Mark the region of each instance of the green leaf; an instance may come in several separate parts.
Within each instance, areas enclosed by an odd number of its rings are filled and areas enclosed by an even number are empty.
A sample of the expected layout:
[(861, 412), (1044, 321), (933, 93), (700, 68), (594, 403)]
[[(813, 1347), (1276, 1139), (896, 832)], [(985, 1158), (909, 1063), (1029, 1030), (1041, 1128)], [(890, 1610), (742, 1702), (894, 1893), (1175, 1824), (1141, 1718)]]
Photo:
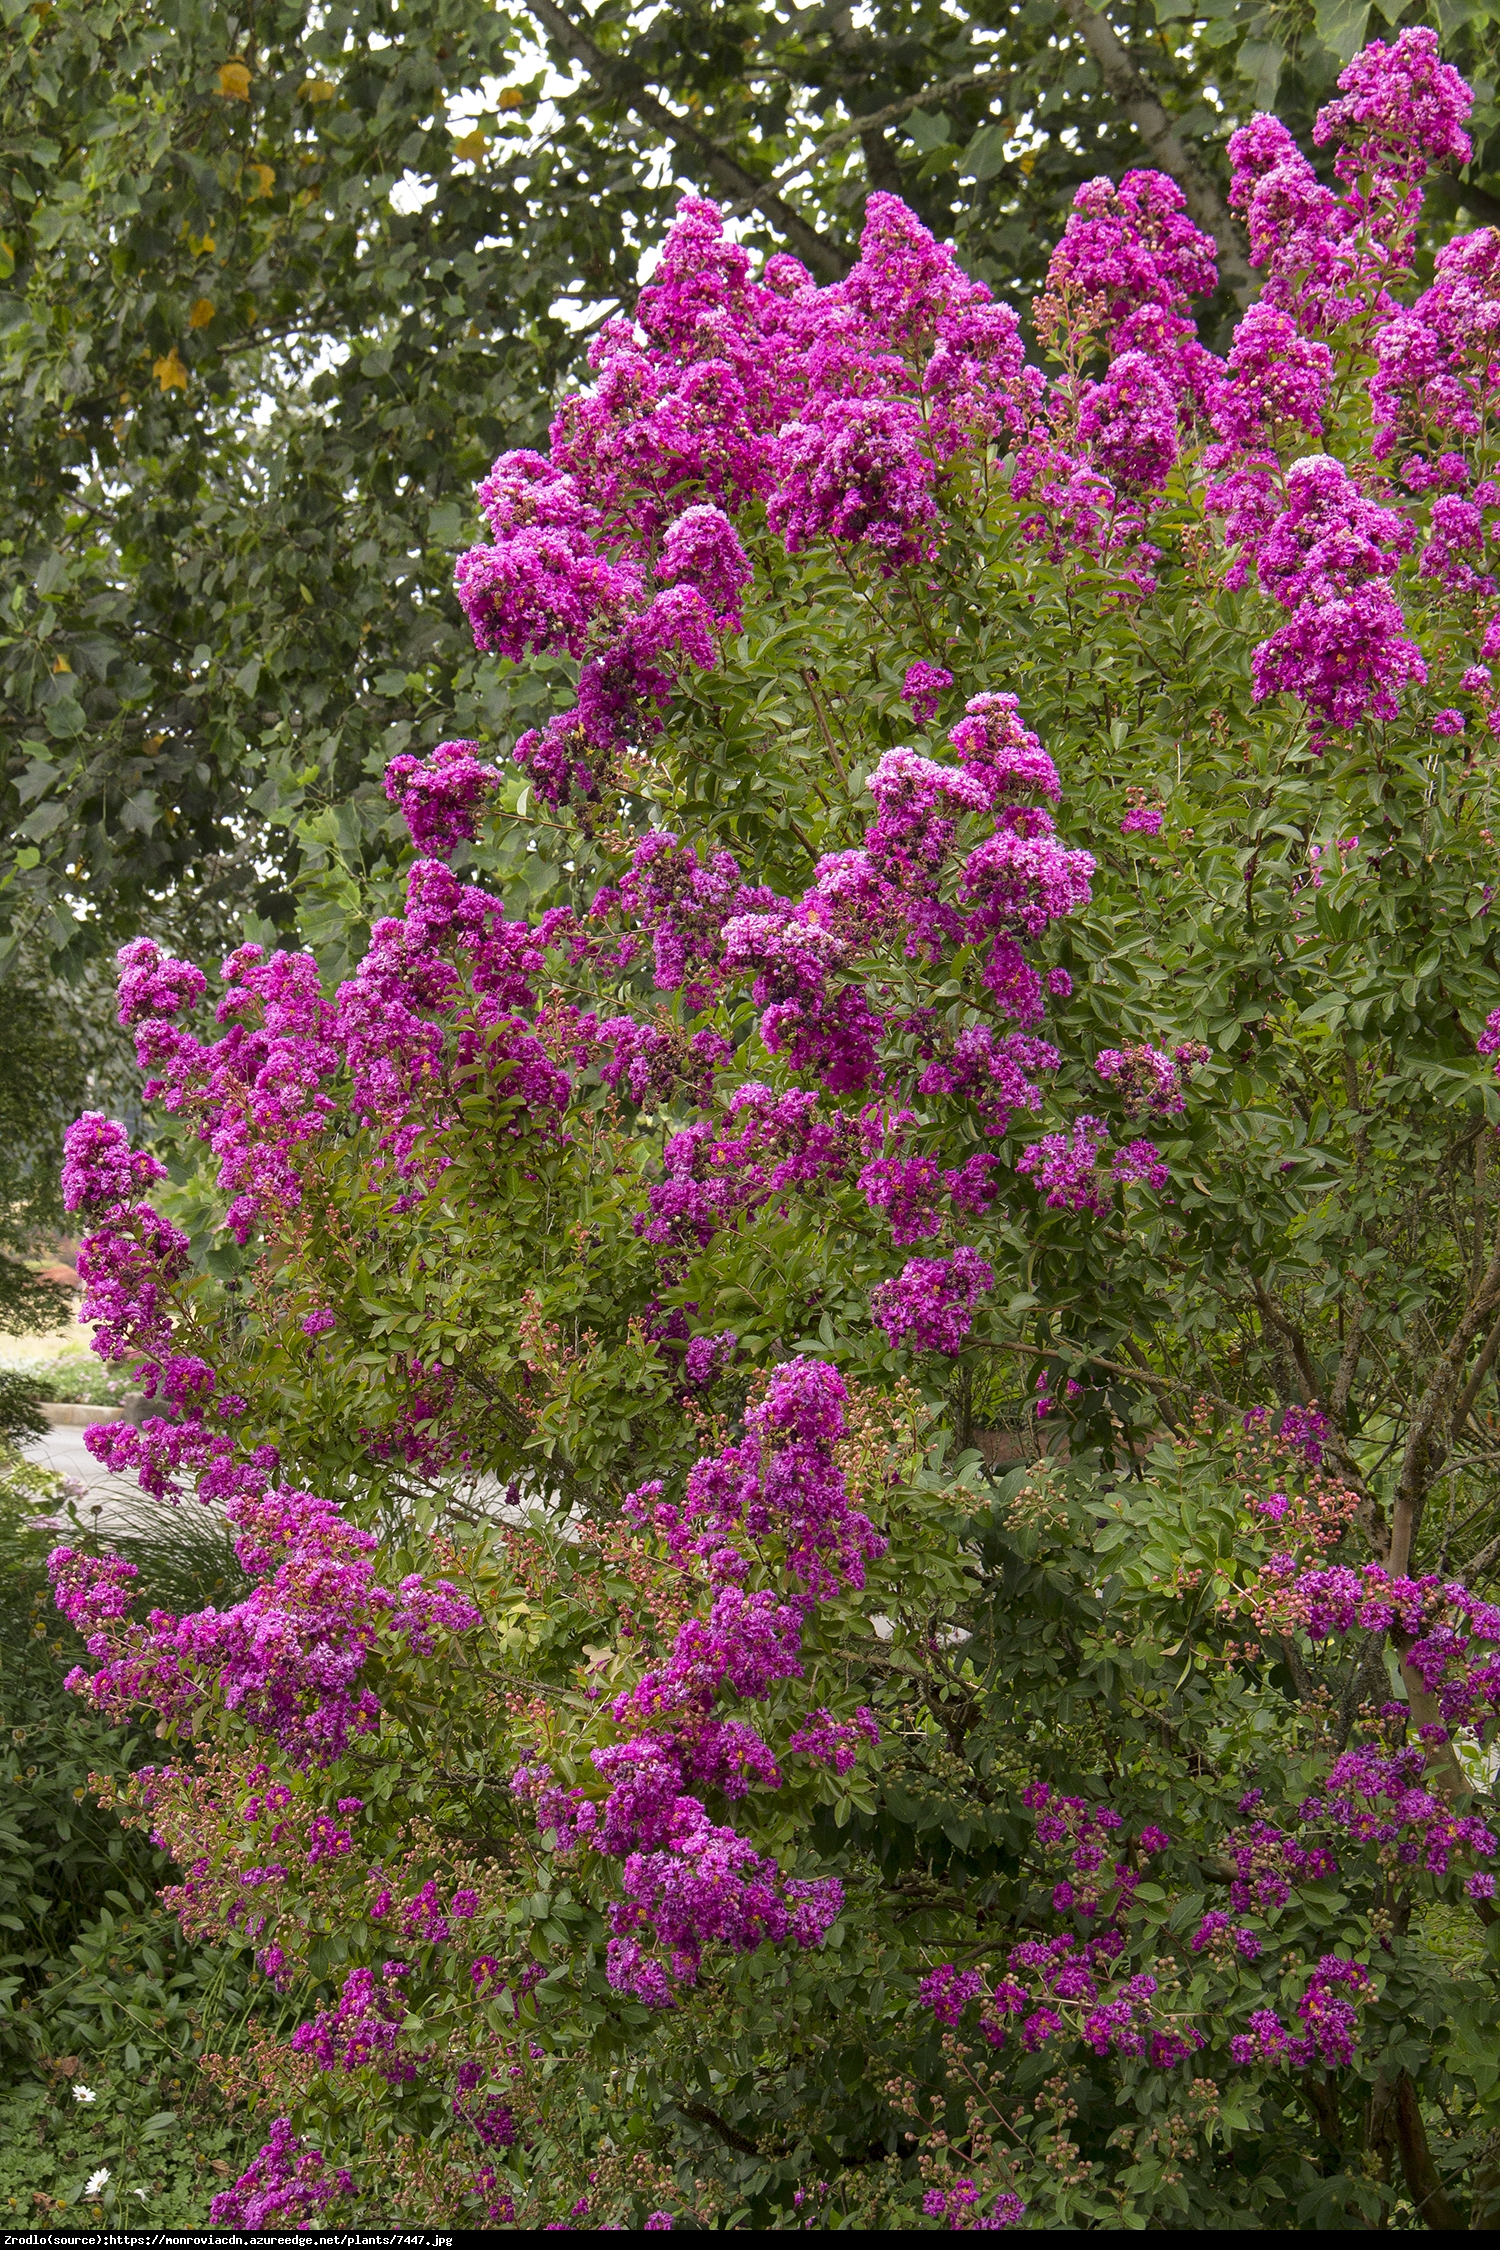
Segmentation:
[(1256, 109), (1269, 111), (1274, 107), (1286, 50), (1276, 41), (1247, 39), (1240, 44), (1236, 59), (1236, 69), (1249, 86), (1251, 103)]
[(927, 113), (918, 108), (905, 119), (902, 129), (925, 156), (950, 143), (952, 131), (951, 119), (944, 113)]
[(1370, 9), (1369, 0), (1316, 0), (1314, 19), (1317, 36), (1342, 64), (1350, 62), (1363, 45)]
[(1005, 161), (1004, 148), (1012, 130), (1007, 120), (1001, 120), (981, 127), (964, 151), (958, 167), (960, 177), (973, 179), (978, 184), (999, 173)]
[(83, 709), (71, 695), (65, 695), (47, 703), (42, 712), (43, 723), (53, 739), (64, 740), (74, 739), (83, 733), (87, 723)]
[(67, 806), (53, 799), (40, 805), (20, 824), (18, 833), (38, 843), (55, 832), (67, 818)]

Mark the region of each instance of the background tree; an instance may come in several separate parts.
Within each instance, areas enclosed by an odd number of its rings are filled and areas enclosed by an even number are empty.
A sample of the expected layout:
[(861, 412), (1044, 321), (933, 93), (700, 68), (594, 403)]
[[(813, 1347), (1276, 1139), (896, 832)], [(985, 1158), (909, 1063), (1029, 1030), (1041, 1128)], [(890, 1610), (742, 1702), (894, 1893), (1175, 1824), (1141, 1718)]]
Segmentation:
[[(110, 1025), (106, 991), (95, 968), (85, 968), (71, 985), (33, 955), (22, 955), (0, 982), (0, 1287), (0, 1334), (38, 1335), (66, 1319), (73, 1300), (69, 1285), (56, 1277), (58, 1236), (65, 1222), (58, 1176), (64, 1131), (94, 1085), (100, 1097), (131, 1107), (131, 1088), (108, 1064), (119, 1057), (119, 1042)], [(23, 1369), (0, 1366), (0, 1443), (19, 1434), (37, 1435), (45, 1425), (38, 1409), (48, 1390)]]

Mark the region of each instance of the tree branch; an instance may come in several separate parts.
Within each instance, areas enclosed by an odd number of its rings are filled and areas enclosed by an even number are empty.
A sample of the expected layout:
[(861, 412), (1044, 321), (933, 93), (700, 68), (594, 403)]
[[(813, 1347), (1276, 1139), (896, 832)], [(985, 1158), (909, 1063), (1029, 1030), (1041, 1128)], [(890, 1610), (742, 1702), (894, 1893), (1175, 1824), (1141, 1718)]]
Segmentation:
[[(513, 1443), (524, 1449), (532, 1434), (532, 1427), (511, 1398), (461, 1353), (454, 1358), (455, 1371), (495, 1410)], [(568, 1500), (589, 1508), (598, 1506), (598, 1494), (581, 1480), (565, 1456), (555, 1453), (542, 1464), (545, 1472), (554, 1475)]]
[(1317, 1684), (1309, 1673), (1292, 1635), (1288, 1634), (1281, 1637), (1281, 1646), (1284, 1659), (1291, 1673), (1298, 1697), (1306, 1705), (1311, 1705), (1317, 1701)]
[(1310, 1406), (1316, 1405), (1318, 1393), (1317, 1376), (1311, 1365), (1304, 1340), (1295, 1324), (1274, 1299), (1259, 1277), (1251, 1276), (1251, 1282), (1264, 1327), (1274, 1331), (1291, 1353), (1296, 1377), (1303, 1394), (1303, 1404)]
[(602, 90), (618, 96), (681, 150), (691, 155), (716, 186), (759, 207), (803, 259), (826, 281), (840, 280), (849, 269), (849, 257), (804, 219), (773, 190), (690, 121), (672, 111), (651, 88), (642, 72), (632, 62), (604, 51), (551, 0), (525, 0), (529, 11), (570, 58), (579, 63)]
[(1172, 177), (1183, 190), (1190, 218), (1212, 238), (1218, 248), (1220, 279), (1244, 306), (1259, 286), (1250, 268), (1240, 230), (1202, 159), (1182, 138), (1150, 81), (1143, 75), (1107, 20), (1088, 7), (1085, 0), (1057, 0), (1059, 8), (1076, 30), (1100, 72), (1106, 90), (1139, 131), (1149, 159)]
[[(1183, 1380), (1161, 1376), (1145, 1367), (1102, 1357), (1091, 1351), (1080, 1349), (1075, 1362), (1089, 1369), (1097, 1369), (1145, 1385), (1155, 1392), (1194, 1401), (1203, 1400), (1233, 1412), (1243, 1412), (1243, 1405)], [(1041, 1347), (1014, 1340), (1003, 1339), (986, 1341), (981, 1348), (1008, 1351), (1036, 1359), (1046, 1360), (1062, 1356), (1065, 1346)]]
[[(845, 5), (828, 7), (824, 16), (830, 47), (844, 65), (838, 91), (851, 111), (858, 110), (860, 97), (883, 59), (882, 48), (871, 39), (867, 26), (855, 26), (853, 5), (847, 0)], [(881, 131), (865, 129), (859, 135), (870, 190), (901, 194), (902, 181), (894, 153)]]
[(1464, 2220), (1442, 2185), (1432, 2156), (1414, 2083), (1405, 2070), (1397, 2078), (1395, 2093), (1395, 2127), (1403, 2172), (1419, 2216), (1427, 2228), (1443, 2230), (1463, 2228)]
[(1484, 1380), (1491, 1367), (1500, 1348), (1500, 1320), (1497, 1320), (1483, 1346), (1471, 1376), (1454, 1407), (1450, 1425), (1450, 1444), (1457, 1443), (1466, 1420), (1476, 1401)]
[(739, 2153), (759, 2158), (762, 2153), (758, 2145), (731, 2125), (707, 2105), (694, 2101), (680, 2100), (678, 2106), (687, 2117), (706, 2126)]
[(1475, 2167), (1472, 2176), (1470, 2231), (1494, 2231), (1500, 2222), (1500, 2144), (1491, 2136), (1490, 2144)]
[(1465, 1583), (1470, 1583), (1491, 1567), (1500, 1557), (1500, 1536), (1492, 1540), (1466, 1563), (1461, 1566)]
[(1346, 1746), (1356, 1713), (1361, 1703), (1385, 1678), (1385, 1635), (1376, 1633), (1371, 1635), (1366, 1646), (1357, 1658), (1338, 1704), (1337, 1740), (1340, 1751)]
[(1388, 1567), (1396, 1577), (1407, 1573), (1430, 1475), (1441, 1465), (1443, 1448), (1429, 1470), (1429, 1444), (1469, 1348), (1500, 1302), (1500, 1246), (1500, 1242), (1413, 1416), (1397, 1482)]
[[(1262, 1324), (1262, 1332), (1275, 1348), (1284, 1372), (1293, 1376), (1307, 1406), (1318, 1405), (1318, 1379), (1300, 1330), (1273, 1297), (1262, 1281), (1253, 1275), (1249, 1278)], [(1337, 1417), (1330, 1416), (1324, 1441), (1349, 1489), (1355, 1493), (1359, 1502), (1355, 1519), (1379, 1559), (1385, 1560), (1389, 1543), (1382, 1509), (1359, 1465), (1347, 1447)], [(1345, 1401), (1357, 1367), (1357, 1349), (1345, 1372), (1350, 1346), (1346, 1351), (1335, 1380), (1335, 1394), (1342, 1384)]]
[[(1386, 1563), (1393, 1577), (1404, 1577), (1409, 1570), (1427, 1491), (1445, 1456), (1445, 1448), (1438, 1445), (1435, 1460), (1429, 1457), (1430, 1444), (1469, 1348), (1500, 1302), (1500, 1242), (1498, 1238), (1495, 1251), (1447, 1348), (1443, 1354), (1412, 1419), (1398, 1477)], [(1391, 1639), (1399, 1654), (1411, 1714), (1419, 1728), (1444, 1726), (1439, 1702), (1407, 1659), (1415, 1636), (1404, 1630), (1392, 1630)], [(1445, 1737), (1428, 1754), (1430, 1777), (1450, 1797), (1462, 1795), (1470, 1788), (1451, 1741)], [(1474, 1900), (1475, 1910), (1485, 1922), (1495, 1920), (1495, 1911), (1482, 1900)], [(1428, 2225), (1445, 2225), (1451, 2222), (1428, 2216)], [(1396, 2127), (1401, 2134), (1400, 2089)], [(1402, 2139), (1402, 2156), (1406, 2164), (1406, 2142)]]
[(960, 75), (925, 87), (918, 93), (861, 116), (821, 139), (803, 156), (777, 171), (763, 189), (730, 207), (727, 216), (738, 217), (761, 205), (763, 197), (813, 167), (817, 162), (857, 139), (863, 141), (867, 135), (882, 130), (929, 102), (940, 101), (957, 93), (984, 87), (1007, 87), (1013, 80), (1015, 73), (990, 71)]
[(1343, 2146), (1338, 2084), (1331, 2071), (1320, 2075), (1309, 2068), (1300, 2075), (1298, 2087), (1314, 2119), (1320, 2137), (1335, 2155), (1341, 2155)]
[(1356, 1302), (1351, 1318), (1348, 1334), (1336, 1373), (1329, 1404), (1330, 1418), (1337, 1428), (1342, 1428), (1350, 1394), (1358, 1366), (1359, 1354), (1367, 1308), (1362, 1299)]

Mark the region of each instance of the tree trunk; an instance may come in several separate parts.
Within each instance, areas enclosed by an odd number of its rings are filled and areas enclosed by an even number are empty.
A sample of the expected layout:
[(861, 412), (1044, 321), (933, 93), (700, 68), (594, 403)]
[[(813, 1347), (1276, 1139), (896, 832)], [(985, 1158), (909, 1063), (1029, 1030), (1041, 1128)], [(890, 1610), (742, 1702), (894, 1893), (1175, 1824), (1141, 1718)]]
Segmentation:
[(1259, 285), (1250, 268), (1242, 235), (1204, 162), (1179, 134), (1150, 81), (1142, 73), (1107, 20), (1088, 7), (1085, 0), (1057, 0), (1060, 7), (1077, 32), (1097, 66), (1107, 91), (1140, 132), (1149, 161), (1172, 177), (1183, 191), (1189, 215), (1218, 247), (1220, 277), (1242, 306), (1248, 304)]
[(1453, 2230), (1463, 2227), (1464, 2220), (1442, 2184), (1432, 2156), (1415, 2086), (1409, 2074), (1403, 2070), (1396, 2079), (1394, 2107), (1396, 2137), (1407, 2187), (1423, 2224), (1433, 2229)]

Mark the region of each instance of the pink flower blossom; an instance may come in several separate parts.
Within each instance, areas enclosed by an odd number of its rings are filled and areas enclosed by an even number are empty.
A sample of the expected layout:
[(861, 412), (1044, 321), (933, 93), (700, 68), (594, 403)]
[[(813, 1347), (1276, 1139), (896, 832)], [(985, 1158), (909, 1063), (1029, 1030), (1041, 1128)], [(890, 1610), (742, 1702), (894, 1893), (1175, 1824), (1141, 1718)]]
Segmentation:
[(416, 848), (424, 854), (445, 857), (461, 842), (473, 841), (478, 811), (497, 786), (498, 774), (478, 758), (478, 744), (465, 741), (441, 742), (424, 762), (406, 755), (397, 757), (387, 766), (384, 778), (385, 795), (400, 809)]

